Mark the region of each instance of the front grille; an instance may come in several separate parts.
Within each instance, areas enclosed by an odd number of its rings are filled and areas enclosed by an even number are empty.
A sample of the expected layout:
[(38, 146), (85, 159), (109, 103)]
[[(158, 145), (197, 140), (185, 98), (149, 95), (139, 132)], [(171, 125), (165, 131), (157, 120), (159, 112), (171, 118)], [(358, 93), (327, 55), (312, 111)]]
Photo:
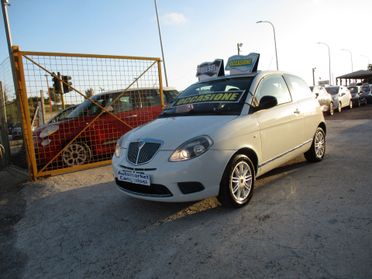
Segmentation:
[(155, 142), (131, 142), (129, 145), (127, 159), (131, 162), (136, 165), (143, 164), (150, 161), (156, 153), (162, 144)]
[(145, 196), (162, 197), (169, 197), (173, 196), (169, 189), (163, 185), (157, 184), (152, 184), (149, 186), (147, 186), (120, 181), (117, 179), (115, 179), (117, 184), (119, 188), (125, 191), (136, 194)]

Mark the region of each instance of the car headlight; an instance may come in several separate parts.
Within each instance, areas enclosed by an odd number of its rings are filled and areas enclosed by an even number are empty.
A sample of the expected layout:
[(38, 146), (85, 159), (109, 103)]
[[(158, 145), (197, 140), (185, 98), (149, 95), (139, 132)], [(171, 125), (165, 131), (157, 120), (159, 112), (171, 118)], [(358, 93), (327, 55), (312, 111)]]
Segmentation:
[(190, 160), (199, 156), (206, 152), (213, 144), (213, 142), (211, 138), (207, 136), (201, 136), (189, 140), (184, 143), (175, 150), (172, 154), (169, 159), (169, 161), (174, 162)]
[(44, 129), (43, 129), (39, 135), (40, 138), (44, 138), (47, 137), (56, 132), (59, 130), (59, 126), (57, 125), (52, 125), (48, 126)]
[(116, 144), (114, 155), (117, 157), (120, 157), (121, 153), (124, 148), (123, 149), (122, 144), (124, 140), (124, 136), (120, 137)]

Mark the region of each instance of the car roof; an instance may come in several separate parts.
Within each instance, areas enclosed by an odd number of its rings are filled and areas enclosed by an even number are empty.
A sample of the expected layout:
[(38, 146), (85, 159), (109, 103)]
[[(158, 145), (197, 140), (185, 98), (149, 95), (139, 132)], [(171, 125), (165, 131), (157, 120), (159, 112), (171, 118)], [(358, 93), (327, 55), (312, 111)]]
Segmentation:
[[(123, 92), (125, 91), (128, 92), (142, 91), (147, 90), (157, 90), (160, 88), (148, 87), (141, 87), (139, 88), (134, 88), (122, 89), (107, 91), (96, 94), (93, 96), (99, 96), (103, 95), (112, 94)], [(163, 87), (163, 91), (177, 91), (177, 89), (173, 87)]]

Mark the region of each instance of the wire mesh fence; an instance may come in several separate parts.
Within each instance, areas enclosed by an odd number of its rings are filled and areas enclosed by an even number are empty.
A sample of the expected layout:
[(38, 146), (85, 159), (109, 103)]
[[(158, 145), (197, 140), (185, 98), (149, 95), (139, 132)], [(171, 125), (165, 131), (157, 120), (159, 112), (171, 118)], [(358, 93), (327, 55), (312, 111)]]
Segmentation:
[(36, 172), (35, 176), (51, 175), (72, 170), (76, 170), (109, 162), (114, 151), (116, 142), (120, 137), (131, 129), (150, 121), (157, 117), (160, 113), (164, 104), (170, 101), (176, 92), (167, 90), (163, 96), (160, 68), (160, 60), (156, 58), (147, 58), (75, 54), (22, 52), (19, 67), (23, 68), (23, 80), (28, 107), (31, 139), (29, 146), (34, 153), (34, 163)]
[(23, 135), (21, 121), (21, 116), (19, 112), (14, 86), (10, 61), (8, 57), (0, 63), (0, 131), (1, 157), (0, 159), (10, 161), (2, 164), (5, 165), (9, 162), (23, 168), (27, 168), (27, 164), (25, 147), (23, 139)]

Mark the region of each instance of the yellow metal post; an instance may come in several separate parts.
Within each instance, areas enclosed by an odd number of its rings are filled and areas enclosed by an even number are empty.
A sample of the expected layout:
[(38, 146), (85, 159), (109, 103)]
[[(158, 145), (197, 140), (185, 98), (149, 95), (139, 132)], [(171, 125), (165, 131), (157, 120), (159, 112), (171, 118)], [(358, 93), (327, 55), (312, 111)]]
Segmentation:
[(24, 142), (26, 149), (29, 171), (31, 178), (35, 181), (37, 174), (37, 168), (36, 159), (33, 141), (31, 127), (31, 119), (29, 111), (28, 97), (27, 96), (26, 87), (22, 57), (18, 46), (13, 46), (12, 48), (13, 54), (16, 70), (17, 84), (18, 92), (16, 92), (19, 98), (20, 103), (20, 107), (22, 119), (22, 125)]
[(157, 61), (158, 69), (159, 85), (159, 89), (161, 105), (162, 110), (164, 109), (164, 105), (163, 90), (162, 78), (161, 65), (161, 61), (159, 60)]

